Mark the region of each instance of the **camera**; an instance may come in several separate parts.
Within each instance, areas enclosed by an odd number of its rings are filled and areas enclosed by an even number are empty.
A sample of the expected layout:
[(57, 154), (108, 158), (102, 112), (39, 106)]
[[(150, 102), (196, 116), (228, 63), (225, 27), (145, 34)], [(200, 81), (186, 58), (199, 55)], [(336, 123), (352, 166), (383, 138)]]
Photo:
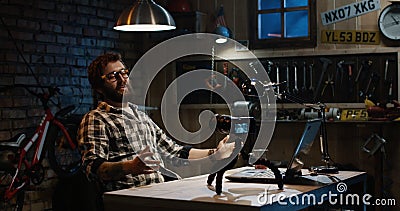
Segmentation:
[(231, 131), (231, 126), (233, 126), (233, 128), (232, 132), (235, 134), (246, 134), (250, 132), (250, 121), (254, 118), (250, 117), (234, 117), (227, 115), (215, 114), (216, 119), (217, 123), (216, 127), (217, 131), (221, 133), (222, 134), (229, 134)]

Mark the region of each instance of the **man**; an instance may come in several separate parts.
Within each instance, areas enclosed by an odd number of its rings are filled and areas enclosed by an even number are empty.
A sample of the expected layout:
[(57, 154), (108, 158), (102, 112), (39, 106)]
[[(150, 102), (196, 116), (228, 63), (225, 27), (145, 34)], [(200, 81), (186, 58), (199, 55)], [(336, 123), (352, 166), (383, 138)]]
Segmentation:
[(105, 191), (109, 191), (157, 183), (164, 182), (164, 177), (158, 170), (159, 166), (163, 166), (161, 158), (155, 153), (150, 151), (150, 147), (159, 149), (173, 156), (182, 158), (195, 159), (206, 157), (212, 154), (216, 151), (220, 154), (222, 159), (230, 155), (235, 145), (227, 143), (228, 137), (226, 137), (221, 141), (216, 149), (196, 149), (189, 146), (180, 146), (166, 136), (164, 132), (144, 113), (138, 110), (137, 106), (129, 103), (123, 103), (123, 96), (127, 88), (129, 70), (127, 69), (122, 60), (120, 54), (114, 53), (107, 53), (96, 58), (90, 65), (88, 69), (88, 79), (93, 89), (102, 96), (102, 100), (96, 109), (92, 110), (83, 117), (78, 134), (78, 142), (84, 154), (84, 167), (86, 175), (90, 178), (95, 178), (102, 183)]

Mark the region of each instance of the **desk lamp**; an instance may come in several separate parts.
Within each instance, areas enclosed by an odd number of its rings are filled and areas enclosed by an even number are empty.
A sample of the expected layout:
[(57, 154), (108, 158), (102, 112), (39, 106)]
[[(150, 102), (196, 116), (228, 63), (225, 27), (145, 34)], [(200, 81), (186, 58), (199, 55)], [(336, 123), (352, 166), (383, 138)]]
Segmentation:
[[(312, 108), (316, 110), (319, 114), (319, 116), (322, 120), (321, 119), (320, 136), (320, 147), (322, 156), (322, 160), (326, 165), (310, 167), (310, 171), (314, 173), (322, 173), (320, 174), (329, 173), (338, 173), (338, 168), (331, 165), (331, 158), (328, 152), (328, 145), (326, 125), (326, 116), (325, 111), (326, 107), (325, 104), (319, 102), (317, 103), (306, 103), (306, 101), (300, 97), (294, 96), (286, 92), (276, 93), (277, 97), (281, 99), (285, 99), (294, 103), (302, 105), (308, 108)], [(277, 88), (282, 85), (286, 83), (286, 81), (279, 83), (271, 83), (265, 84), (259, 80), (250, 79), (251, 82), (250, 85), (255, 86), (263, 86), (265, 90), (273, 88)]]

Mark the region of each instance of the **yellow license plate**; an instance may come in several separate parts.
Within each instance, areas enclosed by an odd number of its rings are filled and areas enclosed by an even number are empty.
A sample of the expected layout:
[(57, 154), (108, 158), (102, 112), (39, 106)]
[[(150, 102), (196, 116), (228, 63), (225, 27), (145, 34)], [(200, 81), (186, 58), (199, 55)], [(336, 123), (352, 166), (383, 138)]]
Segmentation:
[(367, 31), (347, 30), (322, 30), (321, 33), (321, 37), (322, 43), (348, 44), (365, 44), (376, 45), (380, 44), (379, 31)]
[(346, 121), (364, 121), (368, 120), (368, 113), (366, 109), (343, 109), (341, 113), (341, 120)]

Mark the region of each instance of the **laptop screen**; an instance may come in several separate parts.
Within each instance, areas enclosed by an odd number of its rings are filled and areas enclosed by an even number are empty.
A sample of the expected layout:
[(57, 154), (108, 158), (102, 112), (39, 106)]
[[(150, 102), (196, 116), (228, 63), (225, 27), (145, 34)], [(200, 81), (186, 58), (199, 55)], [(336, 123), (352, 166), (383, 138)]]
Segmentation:
[(304, 164), (301, 162), (300, 158), (299, 158), (301, 154), (308, 154), (309, 151), (318, 132), (320, 128), (321, 124), (321, 119), (311, 119), (313, 120), (308, 120), (305, 126), (304, 131), (301, 138), (300, 139), (289, 163), (288, 164), (288, 170), (298, 171), (302, 168)]

